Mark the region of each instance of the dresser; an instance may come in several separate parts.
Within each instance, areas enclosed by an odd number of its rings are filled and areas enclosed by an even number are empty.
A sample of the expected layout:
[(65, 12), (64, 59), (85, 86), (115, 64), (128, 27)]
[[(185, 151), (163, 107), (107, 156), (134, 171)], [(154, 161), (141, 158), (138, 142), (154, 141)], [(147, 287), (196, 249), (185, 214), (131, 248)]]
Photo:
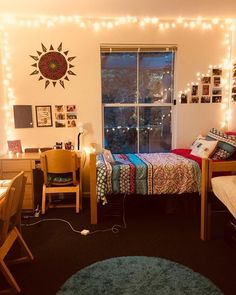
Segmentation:
[[(40, 169), (40, 153), (29, 153), (9, 154), (11, 153), (4, 155), (0, 156), (0, 179), (11, 179), (21, 171), (24, 171), (24, 174), (27, 178), (23, 203), (23, 209), (31, 211), (35, 209), (34, 206), (35, 205), (34, 198), (34, 187), (35, 187), (33, 174), (35, 169)], [(82, 174), (80, 162), (81, 158), (81, 155), (78, 151), (78, 166), (80, 169), (80, 180), (82, 180)], [(80, 189), (82, 193), (82, 187), (80, 184)], [(82, 181), (79, 182), (82, 183)]]

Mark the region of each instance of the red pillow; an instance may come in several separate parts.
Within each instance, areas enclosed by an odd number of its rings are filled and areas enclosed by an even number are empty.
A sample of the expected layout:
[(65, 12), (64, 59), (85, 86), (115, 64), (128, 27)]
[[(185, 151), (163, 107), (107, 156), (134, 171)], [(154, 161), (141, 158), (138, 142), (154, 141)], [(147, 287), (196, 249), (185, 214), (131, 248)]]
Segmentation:
[(236, 131), (227, 131), (225, 132), (227, 135), (231, 135), (236, 136)]
[(192, 150), (190, 149), (173, 149), (171, 152), (184, 157), (190, 159), (194, 160), (195, 161), (199, 164), (199, 165), (201, 169), (202, 160), (201, 158), (190, 154)]
[(229, 135), (233, 135), (236, 136), (236, 131), (225, 131), (225, 134)]

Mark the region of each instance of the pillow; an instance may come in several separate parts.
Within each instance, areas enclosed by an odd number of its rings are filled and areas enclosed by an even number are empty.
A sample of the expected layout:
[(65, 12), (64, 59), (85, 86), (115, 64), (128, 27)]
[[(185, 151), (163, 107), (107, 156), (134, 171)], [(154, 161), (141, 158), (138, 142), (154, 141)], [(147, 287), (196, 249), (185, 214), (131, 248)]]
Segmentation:
[[(227, 135), (231, 135), (236, 136), (236, 131), (227, 131), (225, 132)], [(236, 160), (236, 151), (230, 156), (230, 160)]]
[(113, 163), (114, 161), (114, 159), (110, 150), (104, 149), (103, 152), (104, 159), (106, 162)]
[(73, 180), (72, 173), (70, 172), (68, 173), (64, 173), (60, 174), (56, 173), (48, 173), (48, 182), (52, 184), (60, 184), (58, 185), (66, 184), (70, 184)]
[(192, 146), (192, 150), (190, 154), (201, 158), (206, 158), (210, 157), (210, 156), (214, 151), (217, 145), (218, 141), (216, 140), (211, 140), (211, 141), (203, 139), (197, 139)]
[(194, 149), (193, 148), (197, 140), (201, 139), (205, 139), (205, 137), (201, 135), (198, 135), (197, 139), (191, 144), (190, 149)]
[(190, 154), (192, 150), (190, 149), (186, 149), (180, 148), (182, 149), (175, 149), (171, 150), (172, 153), (182, 156), (186, 158), (191, 159), (195, 161), (199, 164), (199, 165), (201, 169), (201, 164), (202, 160), (201, 158)]
[(206, 137), (207, 140), (218, 140), (218, 144), (215, 151), (212, 156), (211, 158), (215, 160), (224, 160), (229, 158), (236, 150), (236, 136), (232, 135), (228, 135), (225, 133), (218, 130), (214, 128), (212, 128)]
[(225, 134), (230, 135), (236, 136), (236, 131), (226, 131)]

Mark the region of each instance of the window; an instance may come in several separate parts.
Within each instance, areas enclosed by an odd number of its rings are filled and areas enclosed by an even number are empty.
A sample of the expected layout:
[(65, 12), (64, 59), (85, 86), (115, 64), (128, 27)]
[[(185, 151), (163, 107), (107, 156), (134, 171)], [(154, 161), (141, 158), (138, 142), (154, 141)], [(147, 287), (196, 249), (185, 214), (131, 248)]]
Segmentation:
[(104, 122), (103, 129), (104, 147), (111, 150), (113, 153), (162, 152), (169, 151), (171, 148), (172, 135), (171, 137), (171, 116), (173, 97), (174, 65), (175, 47), (169, 48), (127, 48), (123, 49), (119, 48), (101, 47), (101, 56), (102, 86), (103, 118)]

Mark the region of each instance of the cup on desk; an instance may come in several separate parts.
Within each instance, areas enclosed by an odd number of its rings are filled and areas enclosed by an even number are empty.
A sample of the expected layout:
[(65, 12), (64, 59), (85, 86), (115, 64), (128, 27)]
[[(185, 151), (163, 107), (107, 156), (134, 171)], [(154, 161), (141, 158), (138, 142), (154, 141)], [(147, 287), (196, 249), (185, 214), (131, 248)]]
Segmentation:
[(74, 150), (74, 145), (70, 142), (66, 142), (65, 145), (65, 149), (68, 150)]
[(62, 142), (56, 142), (56, 143), (53, 148), (56, 149), (62, 149)]

